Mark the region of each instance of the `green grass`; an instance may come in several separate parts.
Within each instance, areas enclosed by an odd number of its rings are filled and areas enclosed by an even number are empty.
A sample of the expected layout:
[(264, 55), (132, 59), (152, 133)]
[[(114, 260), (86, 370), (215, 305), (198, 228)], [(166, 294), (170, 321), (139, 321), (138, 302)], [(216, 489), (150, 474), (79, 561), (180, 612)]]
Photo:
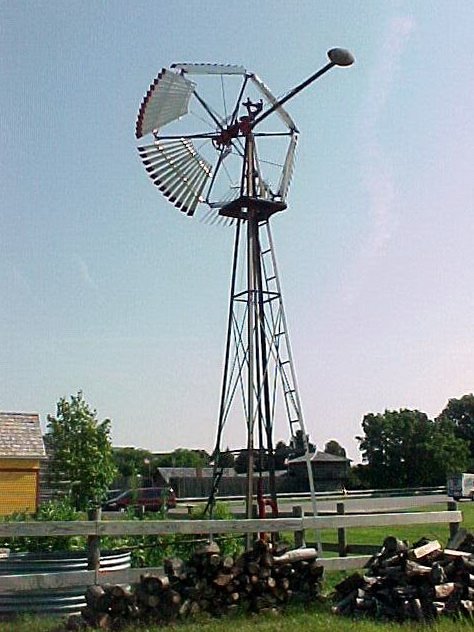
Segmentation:
[[(415, 525), (396, 526), (392, 528), (382, 527), (353, 528), (346, 530), (346, 540), (348, 545), (355, 544), (375, 545), (381, 546), (385, 538), (389, 535), (414, 543), (423, 537), (439, 540), (444, 547), (449, 539), (449, 526), (442, 524), (421, 524)], [(470, 531), (474, 531), (474, 502), (463, 502), (458, 504), (458, 508), (463, 512), (463, 520), (462, 527)], [(337, 534), (335, 530), (323, 530), (320, 532), (321, 542), (337, 544)], [(411, 509), (407, 511), (444, 511), (446, 507), (445, 503), (441, 503), (417, 509)], [(309, 530), (306, 535), (306, 540), (310, 543), (316, 541), (316, 532)]]
[[(225, 630), (239, 632), (285, 632), (297, 628), (299, 632), (356, 632), (413, 632), (425, 630), (432, 632), (457, 632), (461, 630), (472, 630), (473, 625), (471, 620), (458, 619), (448, 619), (437, 622), (429, 627), (414, 623), (406, 624), (401, 624), (363, 619), (350, 619), (346, 617), (340, 617), (332, 614), (328, 604), (319, 604), (306, 609), (292, 609), (281, 615), (235, 616), (224, 619), (213, 619), (205, 617), (199, 617), (191, 622), (184, 622), (165, 627), (149, 624), (141, 626), (134, 625), (123, 629), (124, 632), (159, 632), (165, 630), (180, 632), (221, 632)], [(13, 621), (0, 623), (0, 632), (65, 632), (64, 620), (48, 618), (23, 617)]]
[[(256, 617), (240, 616), (223, 619), (198, 618), (192, 622), (184, 622), (166, 629), (182, 632), (221, 632), (225, 629), (246, 632), (286, 632), (290, 629), (298, 627), (298, 632), (385, 632), (413, 632), (427, 628), (419, 624), (400, 624), (360, 619), (354, 620), (334, 615), (330, 612), (330, 602), (323, 602), (306, 609), (295, 607), (283, 614), (274, 616), (260, 615)], [(414, 542), (422, 537), (435, 538), (446, 544), (449, 536), (449, 527), (442, 525), (414, 525), (390, 529), (383, 527), (349, 529), (347, 539), (348, 543), (381, 545), (387, 535), (394, 535), (404, 540)], [(0, 632), (63, 632), (65, 628), (62, 619), (30, 616), (11, 621), (0, 622)], [(444, 619), (429, 627), (430, 632), (456, 632), (473, 628), (472, 620), (456, 619)], [(470, 531), (474, 531), (474, 503), (465, 502), (458, 504), (463, 514), (463, 527)], [(324, 590), (328, 595), (334, 586), (341, 578), (350, 573), (328, 573), (325, 579)], [(140, 627), (136, 625), (127, 628), (125, 632), (158, 632), (164, 628), (147, 624)], [(321, 532), (323, 541), (337, 542), (335, 530)], [(426, 511), (433, 511), (445, 509), (445, 505), (434, 505), (421, 510)], [(314, 539), (308, 534), (307, 540)]]

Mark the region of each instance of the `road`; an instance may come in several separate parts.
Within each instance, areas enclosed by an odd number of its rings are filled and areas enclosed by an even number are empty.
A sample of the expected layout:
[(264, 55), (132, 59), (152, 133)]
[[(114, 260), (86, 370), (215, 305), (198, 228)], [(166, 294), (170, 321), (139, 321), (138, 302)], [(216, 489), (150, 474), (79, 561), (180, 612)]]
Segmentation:
[[(364, 497), (338, 496), (317, 500), (317, 512), (335, 512), (337, 503), (344, 502), (346, 512), (396, 512), (400, 510), (407, 510), (441, 503), (445, 506), (439, 508), (444, 510), (449, 499), (446, 494), (412, 495), (403, 496)], [(312, 512), (312, 502), (307, 498), (292, 497), (294, 498), (279, 498), (278, 504), (280, 511), (290, 511), (293, 506), (299, 505), (304, 507), (305, 512)], [(233, 512), (240, 513), (245, 511), (244, 501), (228, 501), (227, 503)], [(180, 504), (172, 513), (184, 513), (188, 510), (186, 504)], [(192, 502), (194, 506), (202, 503)]]
[[(317, 501), (317, 512), (336, 511), (336, 506), (338, 502), (344, 502), (346, 512), (395, 512), (400, 510), (421, 507), (441, 503), (445, 504), (450, 499), (444, 494), (439, 494), (435, 495), (415, 495), (405, 496), (352, 498), (348, 496), (325, 500), (327, 499)], [(303, 502), (292, 499), (289, 504), (280, 500), (278, 505), (282, 508), (290, 507), (294, 505), (303, 505), (306, 511), (311, 511), (312, 507), (311, 502), (307, 500)]]

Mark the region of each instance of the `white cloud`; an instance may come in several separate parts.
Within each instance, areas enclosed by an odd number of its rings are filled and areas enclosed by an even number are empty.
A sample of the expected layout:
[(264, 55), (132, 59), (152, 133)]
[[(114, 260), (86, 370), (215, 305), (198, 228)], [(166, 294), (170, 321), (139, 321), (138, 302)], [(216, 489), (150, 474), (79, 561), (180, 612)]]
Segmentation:
[(396, 229), (397, 219), (394, 208), (397, 200), (397, 184), (393, 177), (390, 158), (387, 154), (379, 137), (380, 120), (398, 75), (400, 60), (415, 25), (413, 18), (406, 16), (396, 16), (391, 19), (386, 30), (382, 35), (382, 42), (377, 60), (370, 73), (367, 97), (362, 113), (360, 136), (362, 140), (361, 147), (361, 166), (363, 182), (368, 195), (370, 227), (368, 237), (363, 246), (363, 251), (358, 262), (353, 281), (346, 285), (344, 298), (350, 304), (358, 294), (363, 280), (374, 263), (384, 252)]

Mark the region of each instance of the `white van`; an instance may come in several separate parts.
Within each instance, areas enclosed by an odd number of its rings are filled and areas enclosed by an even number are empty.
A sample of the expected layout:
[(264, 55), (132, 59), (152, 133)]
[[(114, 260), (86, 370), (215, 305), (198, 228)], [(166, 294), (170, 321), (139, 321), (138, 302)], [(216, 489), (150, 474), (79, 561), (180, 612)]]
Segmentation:
[(462, 473), (448, 476), (447, 483), (447, 495), (451, 497), (455, 500), (459, 500), (463, 498), (467, 498), (474, 501), (474, 474), (470, 473)]

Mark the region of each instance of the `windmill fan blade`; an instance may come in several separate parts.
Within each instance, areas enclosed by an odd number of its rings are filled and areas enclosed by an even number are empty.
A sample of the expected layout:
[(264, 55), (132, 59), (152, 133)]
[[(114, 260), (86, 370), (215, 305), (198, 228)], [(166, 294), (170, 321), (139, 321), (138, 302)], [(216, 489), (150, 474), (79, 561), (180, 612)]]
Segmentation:
[(277, 194), (283, 202), (285, 201), (292, 178), (294, 170), (295, 158), (297, 142), (297, 135), (293, 133), (290, 143), (283, 168), (278, 188)]
[[(270, 90), (262, 80), (256, 75), (252, 74), (250, 78), (252, 82), (269, 103), (273, 105), (277, 103), (278, 99), (272, 94)], [(276, 110), (276, 112), (281, 119), (288, 128), (293, 131), (297, 131), (296, 125), (290, 116), (284, 108), (280, 106)]]
[(145, 168), (155, 184), (169, 200), (176, 207), (189, 215), (193, 215), (197, 205), (202, 200), (201, 195), (211, 173), (211, 165), (201, 157), (189, 140), (183, 138), (178, 140), (164, 141), (156, 141), (151, 145), (137, 148)]
[(195, 84), (179, 74), (163, 69), (151, 85), (140, 106), (136, 124), (136, 138), (140, 138), (149, 133), (160, 128), (166, 124), (181, 117), (188, 112), (189, 100), (195, 89)]
[(211, 75), (215, 74), (220, 75), (245, 75), (247, 71), (243, 66), (226, 64), (194, 63), (176, 63), (171, 65), (172, 68), (175, 68), (184, 72), (192, 74), (200, 74)]

